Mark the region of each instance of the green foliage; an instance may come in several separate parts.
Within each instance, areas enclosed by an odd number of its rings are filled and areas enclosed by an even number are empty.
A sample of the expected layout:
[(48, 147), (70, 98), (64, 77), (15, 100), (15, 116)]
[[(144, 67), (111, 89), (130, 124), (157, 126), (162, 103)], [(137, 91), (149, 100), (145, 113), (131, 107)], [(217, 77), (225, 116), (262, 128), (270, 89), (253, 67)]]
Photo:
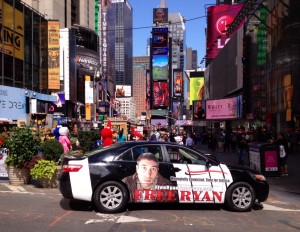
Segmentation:
[(53, 176), (56, 172), (57, 168), (57, 162), (52, 161), (48, 160), (43, 160), (43, 159), (39, 161), (38, 162), (38, 163), (34, 165), (34, 166), (30, 171), (31, 176), (36, 180), (43, 178), (45, 178), (49, 180), (51, 180)]
[(48, 160), (52, 160), (53, 161), (58, 162), (58, 161), (60, 157), (63, 153), (64, 152), (62, 144), (58, 141), (54, 139), (49, 139), (45, 141), (41, 144), (41, 151), (43, 154), (44, 159)]
[(26, 161), (30, 161), (33, 156), (37, 153), (40, 147), (41, 141), (40, 137), (38, 132), (32, 130), (32, 128), (28, 126), (23, 126), (25, 127), (14, 127), (10, 129), (9, 133), (9, 137), (5, 141), (6, 148), (10, 149), (9, 150), (9, 155), (7, 158), (5, 162), (8, 165), (12, 165), (18, 168), (23, 168)]
[(84, 151), (84, 152), (91, 151), (93, 148), (93, 146), (95, 143), (100, 137), (100, 135), (98, 131), (91, 130), (89, 131), (79, 131), (78, 134), (79, 135), (78, 138), (80, 145), (80, 149)]

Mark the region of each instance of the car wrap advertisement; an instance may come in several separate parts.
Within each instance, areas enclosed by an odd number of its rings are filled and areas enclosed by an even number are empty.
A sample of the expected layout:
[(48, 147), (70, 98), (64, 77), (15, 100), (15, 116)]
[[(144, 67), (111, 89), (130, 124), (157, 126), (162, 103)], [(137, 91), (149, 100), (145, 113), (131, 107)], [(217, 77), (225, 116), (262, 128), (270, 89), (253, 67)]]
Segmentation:
[[(207, 169), (205, 165), (187, 164), (171, 164), (173, 167), (174, 173), (170, 173), (169, 178), (164, 177), (160, 172), (160, 166), (158, 160), (154, 154), (150, 153), (142, 153), (137, 160), (136, 171), (134, 174), (124, 178), (123, 182), (127, 185), (130, 190), (130, 198), (131, 202), (169, 202), (192, 203), (223, 203), (225, 198), (225, 193), (227, 186), (233, 181), (229, 170), (225, 165), (213, 166)], [(175, 157), (180, 154), (174, 154)]]

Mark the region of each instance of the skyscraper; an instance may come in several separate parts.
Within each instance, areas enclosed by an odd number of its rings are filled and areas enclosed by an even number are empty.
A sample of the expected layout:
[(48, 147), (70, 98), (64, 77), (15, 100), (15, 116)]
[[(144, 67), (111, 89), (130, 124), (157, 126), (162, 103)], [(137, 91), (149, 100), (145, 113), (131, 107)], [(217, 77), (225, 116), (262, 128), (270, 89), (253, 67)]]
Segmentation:
[(112, 0), (115, 16), (115, 23), (114, 27), (115, 35), (115, 81), (116, 85), (132, 85), (132, 62), (133, 52), (132, 43), (133, 39), (132, 24), (132, 19), (133, 17), (132, 12), (132, 8), (130, 4), (127, 0), (120, 0), (116, 1)]

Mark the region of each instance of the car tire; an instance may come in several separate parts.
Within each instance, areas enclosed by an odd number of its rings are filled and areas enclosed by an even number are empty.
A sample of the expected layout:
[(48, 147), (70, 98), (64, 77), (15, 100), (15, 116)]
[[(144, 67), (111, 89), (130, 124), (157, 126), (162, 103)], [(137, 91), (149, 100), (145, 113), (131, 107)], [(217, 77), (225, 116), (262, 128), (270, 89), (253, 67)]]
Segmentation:
[(225, 201), (226, 206), (231, 210), (237, 212), (246, 212), (251, 210), (254, 205), (256, 197), (255, 192), (252, 186), (245, 182), (236, 182), (229, 186), (229, 187), (226, 192)]
[(97, 188), (94, 194), (93, 200), (95, 205), (100, 212), (105, 213), (110, 213), (110, 214), (119, 212), (123, 211), (127, 204), (128, 200), (128, 192), (125, 186), (122, 184), (118, 182), (113, 181), (109, 181), (102, 184), (98, 187)]

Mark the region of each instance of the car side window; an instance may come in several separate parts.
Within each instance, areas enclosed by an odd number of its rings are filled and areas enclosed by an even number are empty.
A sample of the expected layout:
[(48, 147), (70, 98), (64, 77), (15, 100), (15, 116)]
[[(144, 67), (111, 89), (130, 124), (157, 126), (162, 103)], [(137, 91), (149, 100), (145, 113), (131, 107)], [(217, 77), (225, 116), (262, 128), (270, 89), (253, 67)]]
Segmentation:
[(133, 148), (132, 151), (133, 155), (133, 159), (136, 161), (140, 154), (145, 153), (151, 153), (155, 155), (158, 160), (159, 161), (163, 161), (163, 158), (161, 148), (160, 146), (148, 145), (144, 146), (138, 146)]
[(127, 151), (118, 157), (116, 160), (121, 161), (133, 161), (133, 158), (131, 149)]
[(195, 153), (190, 150), (186, 149), (183, 147), (170, 146), (166, 146), (169, 157), (171, 163), (176, 163), (195, 164), (206, 164), (206, 160), (201, 156)]

